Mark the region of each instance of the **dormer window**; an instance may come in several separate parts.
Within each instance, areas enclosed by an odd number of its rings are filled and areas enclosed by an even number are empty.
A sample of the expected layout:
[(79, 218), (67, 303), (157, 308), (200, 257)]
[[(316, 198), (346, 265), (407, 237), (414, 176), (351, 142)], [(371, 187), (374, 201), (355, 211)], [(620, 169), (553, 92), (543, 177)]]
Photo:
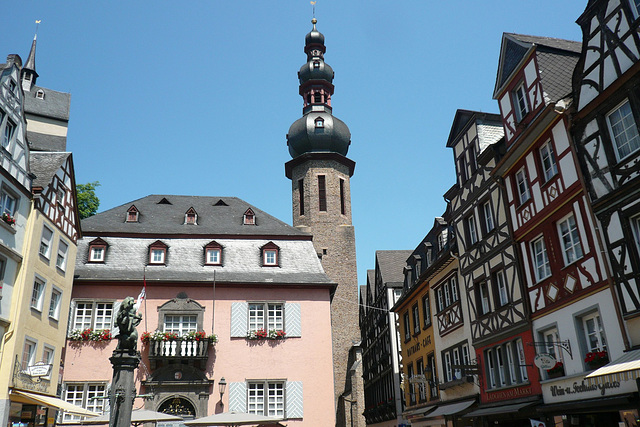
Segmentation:
[(205, 265), (222, 265), (221, 254), (222, 256), (222, 246), (216, 242), (213, 241), (205, 246)]
[(324, 119), (320, 117), (319, 117), (315, 119), (315, 127), (318, 128), (324, 128)]
[(104, 263), (106, 254), (107, 246), (107, 242), (99, 238), (97, 238), (89, 243), (89, 257), (88, 261), (92, 263)]
[(185, 214), (185, 224), (194, 225), (198, 224), (197, 223), (197, 214), (193, 207), (191, 207)]
[(526, 115), (529, 111), (529, 106), (528, 104), (526, 90), (524, 82), (521, 82), (512, 93), (512, 96), (517, 122), (520, 122)]
[(36, 92), (36, 98), (39, 99), (43, 100), (45, 98), (45, 94), (43, 90), (41, 89)]
[(262, 266), (279, 266), (279, 247), (272, 242), (270, 242), (262, 247)]
[(160, 241), (157, 241), (150, 245), (149, 250), (149, 265), (165, 265), (166, 261), (167, 245)]
[(253, 211), (250, 208), (244, 213), (243, 218), (243, 224), (246, 225), (254, 225), (256, 224), (255, 219), (255, 215)]
[(137, 208), (133, 205), (127, 210), (127, 213), (126, 222), (138, 222), (139, 216), (139, 212)]

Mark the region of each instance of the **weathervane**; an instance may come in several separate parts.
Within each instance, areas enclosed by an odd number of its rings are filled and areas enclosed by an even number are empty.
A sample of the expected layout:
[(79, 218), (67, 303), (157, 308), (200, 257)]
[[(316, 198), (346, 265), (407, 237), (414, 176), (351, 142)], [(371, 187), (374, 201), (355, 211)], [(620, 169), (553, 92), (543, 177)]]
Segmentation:
[(317, 0), (315, 1), (310, 1), (311, 5), (313, 6), (312, 8), (313, 18), (315, 18), (315, 5), (317, 1)]
[(36, 26), (35, 34), (37, 35), (39, 25), (41, 22), (41, 20), (35, 20)]

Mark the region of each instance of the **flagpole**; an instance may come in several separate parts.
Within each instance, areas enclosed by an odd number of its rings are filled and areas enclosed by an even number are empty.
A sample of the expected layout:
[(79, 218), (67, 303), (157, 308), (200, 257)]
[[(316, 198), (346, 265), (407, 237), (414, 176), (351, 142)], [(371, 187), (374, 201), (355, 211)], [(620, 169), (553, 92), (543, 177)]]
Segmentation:
[(147, 304), (146, 285), (146, 265), (143, 270), (143, 289), (145, 290), (144, 305), (144, 313), (145, 327), (145, 331), (148, 331), (147, 322)]
[(215, 306), (216, 298), (215, 294), (216, 288), (216, 271), (214, 268), (213, 275), (213, 291), (212, 312), (212, 334), (215, 334), (214, 329), (215, 321), (214, 323), (215, 317)]

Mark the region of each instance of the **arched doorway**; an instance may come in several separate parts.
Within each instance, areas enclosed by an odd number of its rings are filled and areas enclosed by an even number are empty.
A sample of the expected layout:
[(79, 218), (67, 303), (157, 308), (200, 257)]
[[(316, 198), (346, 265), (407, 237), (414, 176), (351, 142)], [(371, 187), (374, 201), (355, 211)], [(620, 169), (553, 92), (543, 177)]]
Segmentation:
[(196, 412), (194, 406), (191, 402), (184, 398), (175, 396), (170, 398), (166, 400), (159, 406), (158, 411), (167, 414), (179, 416), (186, 420), (195, 418)]

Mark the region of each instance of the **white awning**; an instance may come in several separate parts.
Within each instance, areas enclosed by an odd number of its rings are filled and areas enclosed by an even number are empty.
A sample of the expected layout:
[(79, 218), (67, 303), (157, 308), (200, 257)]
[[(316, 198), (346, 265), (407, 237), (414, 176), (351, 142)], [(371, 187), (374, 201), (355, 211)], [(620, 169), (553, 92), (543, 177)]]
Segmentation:
[(439, 416), (444, 416), (453, 415), (458, 413), (466, 409), (475, 403), (475, 399), (473, 400), (467, 400), (449, 404), (445, 404), (441, 405), (434, 411), (428, 414), (427, 417), (431, 418)]
[(100, 414), (93, 412), (72, 404), (53, 396), (33, 393), (29, 392), (16, 390), (15, 389), (10, 391), (10, 400), (23, 403), (41, 405), (65, 411), (65, 412), (79, 415), (95, 417), (99, 416)]
[(585, 377), (590, 385), (606, 382), (633, 380), (640, 377), (640, 349), (636, 349), (625, 353), (618, 359), (602, 367), (597, 369)]

